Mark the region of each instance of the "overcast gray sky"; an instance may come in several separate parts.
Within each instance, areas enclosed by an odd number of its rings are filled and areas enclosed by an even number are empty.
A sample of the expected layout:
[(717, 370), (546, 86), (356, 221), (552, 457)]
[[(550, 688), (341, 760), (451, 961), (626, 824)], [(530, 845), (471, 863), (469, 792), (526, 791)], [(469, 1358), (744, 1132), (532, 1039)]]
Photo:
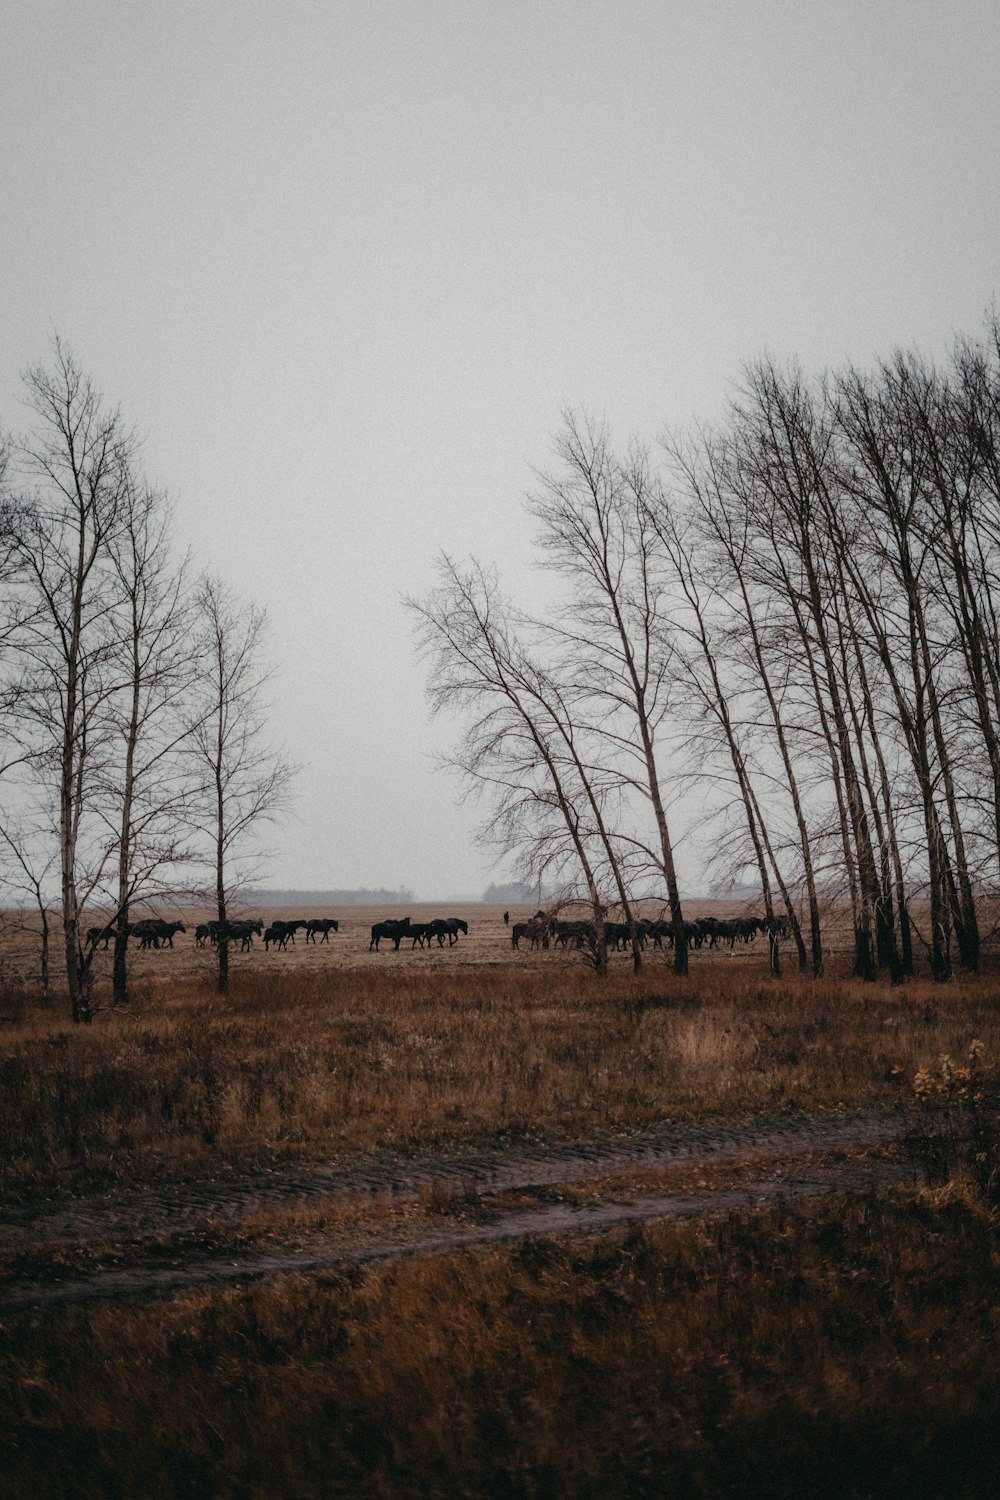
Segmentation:
[(181, 538), (237, 588), (267, 606), (273, 630), (275, 731), (301, 763), (297, 817), (282, 832), (271, 883), (301, 886), (408, 885), (426, 897), (479, 892), (493, 876), (451, 782), (431, 764), (446, 729), (429, 723), (401, 594), (426, 589), (438, 547), (495, 559), (517, 589), (533, 588), (522, 498), (568, 403), (606, 415), (621, 441), (717, 415), (743, 360), (766, 351), (815, 368), (912, 344), (939, 357), (956, 331), (976, 332), (998, 286), (1000, 9), (993, 0), (700, 0), (176, 0), (2, 0), (0, 262), (5, 323), (0, 349), (0, 417), (17, 426), (20, 370), (44, 358), (56, 329), (97, 383), (145, 433), (148, 474), (176, 498)]

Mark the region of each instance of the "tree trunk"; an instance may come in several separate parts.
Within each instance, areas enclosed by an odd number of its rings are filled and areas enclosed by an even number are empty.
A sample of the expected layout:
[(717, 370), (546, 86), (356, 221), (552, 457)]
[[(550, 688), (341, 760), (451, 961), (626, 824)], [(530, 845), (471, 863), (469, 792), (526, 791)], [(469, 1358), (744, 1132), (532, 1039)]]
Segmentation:
[(49, 953), (49, 941), (50, 931), (47, 911), (42, 904), (40, 908), (41, 924), (40, 976), (41, 991), (43, 1003), (47, 1006), (50, 1000)]
[(217, 947), (218, 978), (217, 987), (220, 994), (228, 994), (229, 984), (229, 947), (224, 858), (224, 805), (222, 784), (220, 779), (217, 785), (216, 890), (216, 909), (219, 928)]
[[(813, 977), (821, 977), (824, 968), (820, 915), (809, 834), (784, 725), (770, 678), (748, 590), (732, 558), (743, 601), (743, 617), (749, 625), (754, 657), (774, 728), (797, 827), (810, 917), (810, 944)], [(805, 952), (798, 921), (787, 895), (783, 890), (783, 896), (796, 936), (800, 970), (805, 968)]]

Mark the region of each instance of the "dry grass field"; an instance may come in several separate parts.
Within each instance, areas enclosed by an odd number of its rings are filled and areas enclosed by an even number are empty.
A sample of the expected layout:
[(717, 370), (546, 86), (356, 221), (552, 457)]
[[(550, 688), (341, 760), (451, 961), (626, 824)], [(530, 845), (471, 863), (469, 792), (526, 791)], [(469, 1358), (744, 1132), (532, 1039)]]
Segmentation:
[(666, 1497), (874, 1500), (896, 1497), (994, 1497), (1000, 1447), (996, 1363), (1000, 1282), (995, 1224), (979, 1206), (954, 1198), (927, 1202), (864, 1198), (807, 1209), (795, 1206), (581, 1242), (530, 1241), (512, 1248), (195, 1294), (143, 1306), (76, 1308), (8, 1322), (0, 1360), (0, 1445), (9, 1500), (57, 1496), (110, 1500), (192, 1495), (220, 1500), (307, 1500), (332, 1496), (411, 1500)]
[[(133, 1003), (127, 1012), (99, 1011), (91, 1027), (71, 1028), (64, 1001), (40, 1007), (30, 987), (12, 978), (0, 1008), (3, 1080), (0, 1119), (8, 1145), (0, 1164), (0, 1180), (10, 1193), (44, 1192), (377, 1151), (404, 1155), (530, 1140), (566, 1140), (696, 1120), (894, 1107), (915, 1070), (944, 1053), (960, 1057), (977, 1036), (994, 1059), (1000, 1052), (995, 980), (989, 975), (953, 984), (867, 985), (834, 974), (817, 983), (790, 971), (778, 982), (769, 977), (760, 946), (694, 956), (689, 979), (677, 981), (668, 954), (653, 953), (637, 979), (626, 954), (616, 956), (610, 978), (602, 983), (574, 953), (513, 950), (498, 911), (468, 909), (469, 934), (452, 947), (367, 951), (372, 911), (350, 912), (328, 944), (299, 942), (286, 953), (234, 952), (231, 992), (224, 1000), (212, 989), (213, 952), (195, 947), (192, 919), (171, 949), (135, 953), (132, 960)], [(28, 953), (21, 943), (7, 963), (23, 974)], [(98, 967), (98, 1005), (108, 988)]]
[[(511, 926), (533, 916), (533, 905), (509, 906), (510, 927), (502, 922), (503, 905), (460, 903), (418, 903), (397, 909), (378, 907), (241, 907), (232, 915), (269, 921), (331, 916), (339, 921), (339, 932), (330, 934), (329, 943), (307, 943), (303, 934), (283, 952), (275, 950), (265, 955), (259, 936), (251, 953), (231, 952), (231, 971), (236, 974), (254, 971), (265, 961), (269, 972), (312, 972), (332, 966), (386, 969), (386, 960), (401, 968), (409, 960), (439, 969), (507, 965), (550, 971), (558, 962), (579, 967), (579, 955), (532, 950), (526, 942), (515, 954), (511, 945)], [(212, 908), (158, 907), (154, 915), (183, 921), (188, 931), (175, 937), (173, 949), (130, 951), (131, 971), (137, 982), (210, 977), (214, 958), (211, 948), (195, 946), (195, 927), (213, 917)], [(398, 955), (384, 940), (378, 953), (368, 951), (373, 923), (406, 916), (418, 923), (445, 916), (456, 916), (469, 923), (469, 933), (456, 944), (414, 950), (410, 940), (402, 942)], [(37, 973), (38, 936), (22, 930), (19, 913), (0, 914), (0, 979), (30, 978)], [(768, 953), (760, 938), (753, 944), (714, 952), (692, 950), (691, 961), (695, 967), (706, 961), (730, 963), (766, 974)], [(830, 922), (830, 968), (835, 974), (850, 956), (850, 935), (842, 919)], [(684, 909), (689, 917), (738, 915), (723, 902), (694, 902)], [(93, 969), (98, 983), (109, 978), (111, 958), (99, 945)], [(670, 967), (670, 955), (651, 951), (647, 954), (650, 967)], [(630, 968), (631, 956), (611, 954), (612, 967)], [(794, 968), (794, 952), (787, 942), (782, 953), (785, 968)], [(52, 970), (58, 975), (60, 962), (57, 940), (52, 941)], [(89, 915), (84, 925), (103, 925), (101, 913)], [(567, 917), (587, 915), (582, 907), (565, 911)], [(37, 916), (25, 914), (25, 925), (37, 928)], [(646, 915), (661, 917), (662, 906), (650, 906)]]
[[(393, 913), (347, 908), (329, 943), (233, 955), (231, 994), (214, 993), (211, 951), (195, 948), (192, 912), (175, 948), (132, 955), (132, 1005), (74, 1030), (58, 994), (45, 1008), (31, 987), (32, 945), (8, 927), (0, 942), (0, 1169), (11, 1222), (40, 1230), (0, 1256), (9, 1287), (38, 1285), (40, 1299), (0, 1300), (0, 1459), (11, 1496), (526, 1496), (992, 1496), (1000, 1416), (996, 1369), (1000, 1268), (995, 1205), (958, 1172), (945, 1187), (911, 1183), (825, 1199), (780, 1201), (788, 1162), (777, 1154), (740, 1160), (741, 1140), (815, 1138), (850, 1118), (904, 1120), (915, 1113), (914, 1075), (982, 1040), (982, 1087), (993, 1090), (1000, 1051), (1000, 987), (993, 972), (947, 984), (860, 985), (832, 962), (823, 981), (768, 976), (762, 948), (694, 954), (689, 978), (676, 980), (668, 955), (651, 954), (638, 979), (622, 954), (603, 983), (573, 953), (513, 951), (498, 907), (409, 908), (411, 918), (460, 915), (470, 928), (454, 947), (368, 953), (370, 923)], [(138, 1256), (180, 1272), (193, 1252), (229, 1264), (249, 1246), (260, 1253), (337, 1251), (327, 1268), (240, 1285), (239, 1278), (153, 1299), (45, 1301), (44, 1288), (98, 1284)], [(691, 1198), (696, 1217), (567, 1239), (530, 1233), (503, 1245), (456, 1231), (533, 1207), (669, 1192)], [(548, 1168), (502, 1204), (437, 1186), (435, 1172), (474, 1158), (497, 1169), (507, 1160)], [(195, 1231), (161, 1223), (141, 1247), (126, 1225), (139, 1202), (190, 1202), (205, 1206)], [(872, 1180), (878, 1152), (851, 1146), (835, 1162), (843, 1189)], [(336, 1260), (381, 1236), (415, 1248), (436, 1231), (436, 1253)], [(724, 1189), (767, 1179), (767, 1207), (723, 1210)], [(282, 1183), (315, 1183), (318, 1172), (345, 1194), (283, 1204)], [(648, 1149), (666, 1141), (692, 1153), (690, 1168), (650, 1166)], [(407, 1176), (432, 1185), (395, 1198), (371, 1186)], [(713, 1166), (698, 1144), (723, 1141), (733, 1149)], [(648, 1151), (643, 1171), (622, 1168), (631, 1148)], [(212, 1219), (229, 1194), (242, 1216)], [(111, 958), (97, 954), (98, 1004)], [(828, 1170), (814, 1151), (805, 1176)], [(41, 1225), (64, 1225), (44, 1246)]]

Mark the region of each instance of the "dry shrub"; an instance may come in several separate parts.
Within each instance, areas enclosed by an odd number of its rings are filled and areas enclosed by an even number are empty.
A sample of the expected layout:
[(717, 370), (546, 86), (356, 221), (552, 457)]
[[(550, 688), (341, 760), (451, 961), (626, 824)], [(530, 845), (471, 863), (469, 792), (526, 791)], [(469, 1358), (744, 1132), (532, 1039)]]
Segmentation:
[(787, 1205), (695, 1225), (662, 1226), (585, 1242), (527, 1242), (517, 1248), (431, 1259), (316, 1281), (302, 1278), (238, 1291), (207, 1292), (145, 1307), (58, 1311), (10, 1322), (0, 1365), (0, 1425), (7, 1454), (4, 1491), (14, 1500), (50, 1493), (87, 1497), (203, 1495), (217, 1497), (427, 1497), (762, 1496), (992, 1496), (1000, 1450), (1000, 1397), (994, 1376), (1000, 1282), (995, 1221), (974, 1201), (953, 1192), (943, 1197), (876, 1197), (817, 1206)]
[(912, 1157), (920, 1166), (930, 1184), (943, 1184), (956, 1181), (970, 1183), (988, 1204), (1000, 1207), (1000, 1089), (996, 1067), (986, 1064), (984, 1043), (977, 1038), (969, 1045), (964, 1062), (957, 1064), (949, 1054), (941, 1055), (936, 1066), (920, 1068), (913, 1077), (913, 1122), (906, 1139)]

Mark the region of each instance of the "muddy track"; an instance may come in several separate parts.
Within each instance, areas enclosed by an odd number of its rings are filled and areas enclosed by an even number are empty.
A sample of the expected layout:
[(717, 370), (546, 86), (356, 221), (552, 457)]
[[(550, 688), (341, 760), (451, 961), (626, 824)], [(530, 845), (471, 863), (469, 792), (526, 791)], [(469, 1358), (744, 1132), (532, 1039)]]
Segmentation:
[[(912, 1181), (912, 1170), (899, 1161), (861, 1152), (899, 1141), (902, 1126), (895, 1115), (871, 1114), (769, 1121), (739, 1127), (717, 1121), (685, 1131), (662, 1129), (624, 1138), (605, 1137), (545, 1148), (371, 1164), (371, 1160), (218, 1178), (118, 1194), (7, 1205), (0, 1221), (0, 1256), (17, 1261), (114, 1245), (113, 1263), (93, 1268), (66, 1266), (65, 1274), (13, 1274), (0, 1288), (0, 1309), (39, 1307), (56, 1303), (138, 1299), (202, 1285), (327, 1271), (353, 1264), (502, 1243), (531, 1236), (585, 1234), (652, 1219), (688, 1217), (755, 1205), (774, 1198), (856, 1190), (882, 1181)], [(470, 1227), (458, 1219), (412, 1236), (361, 1236), (358, 1243), (235, 1253), (225, 1248), (207, 1253), (190, 1243), (202, 1234), (254, 1222), (264, 1213), (369, 1202), (384, 1208), (433, 1200), (443, 1214), (450, 1203), (472, 1202), (487, 1221)], [(691, 1168), (715, 1171), (740, 1164), (738, 1186), (698, 1184), (700, 1191), (617, 1192), (610, 1184), (594, 1202), (550, 1201), (554, 1185), (580, 1186), (622, 1176)]]

